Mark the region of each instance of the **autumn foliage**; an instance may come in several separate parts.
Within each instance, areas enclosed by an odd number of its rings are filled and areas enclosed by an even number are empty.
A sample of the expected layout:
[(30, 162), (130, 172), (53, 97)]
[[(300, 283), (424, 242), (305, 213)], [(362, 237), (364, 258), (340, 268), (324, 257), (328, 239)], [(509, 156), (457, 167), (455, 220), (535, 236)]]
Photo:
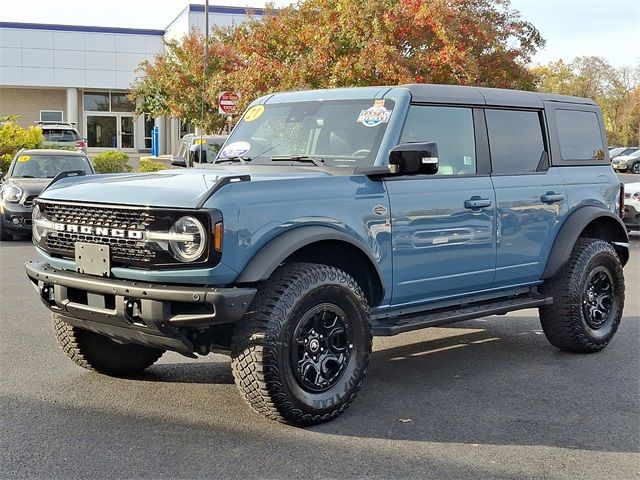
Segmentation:
[(208, 130), (214, 130), (224, 120), (217, 113), (217, 93), (224, 88), (239, 91), (245, 104), (258, 96), (275, 91), (333, 87), (398, 84), (415, 82), (488, 86), (531, 89), (535, 85), (526, 64), (543, 41), (535, 27), (522, 19), (506, 0), (303, 0), (279, 10), (269, 8), (261, 19), (252, 18), (235, 28), (218, 28), (213, 30), (210, 39), (210, 54), (203, 97), (204, 64), (204, 38), (195, 31), (181, 41), (168, 43), (166, 52), (142, 66), (143, 76), (134, 89), (133, 95), (144, 98), (141, 108), (153, 114), (167, 114), (184, 118)]

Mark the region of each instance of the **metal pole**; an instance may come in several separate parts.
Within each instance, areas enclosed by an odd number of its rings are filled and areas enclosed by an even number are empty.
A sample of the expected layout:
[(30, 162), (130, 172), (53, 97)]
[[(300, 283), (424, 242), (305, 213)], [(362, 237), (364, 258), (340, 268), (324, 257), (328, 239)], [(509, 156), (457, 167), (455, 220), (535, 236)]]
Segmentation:
[(209, 47), (208, 48), (209, 32), (209, 0), (205, 0), (205, 49), (204, 53), (205, 57), (205, 76), (207, 72)]

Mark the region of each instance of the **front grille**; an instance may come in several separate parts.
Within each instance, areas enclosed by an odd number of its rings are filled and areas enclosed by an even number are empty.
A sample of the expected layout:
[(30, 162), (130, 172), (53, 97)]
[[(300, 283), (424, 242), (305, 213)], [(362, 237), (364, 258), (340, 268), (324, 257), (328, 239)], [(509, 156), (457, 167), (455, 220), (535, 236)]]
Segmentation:
[(138, 209), (106, 208), (102, 207), (78, 205), (46, 203), (42, 202), (42, 211), (45, 216), (52, 221), (63, 223), (114, 228), (141, 230), (145, 230), (156, 219), (147, 209)]
[(37, 195), (30, 195), (25, 198), (22, 204), (26, 207), (30, 208), (33, 207), (34, 202), (37, 197)]
[[(57, 223), (70, 224), (95, 227), (103, 227), (119, 229), (145, 231), (156, 220), (154, 215), (147, 209), (129, 209), (40, 202), (41, 211), (47, 219)], [(82, 242), (102, 244), (110, 246), (111, 257), (115, 264), (128, 265), (148, 263), (156, 258), (157, 252), (151, 248), (151, 244), (138, 240), (68, 232), (51, 232), (46, 239), (46, 246), (48, 250), (55, 253), (64, 258), (75, 259), (75, 242)]]

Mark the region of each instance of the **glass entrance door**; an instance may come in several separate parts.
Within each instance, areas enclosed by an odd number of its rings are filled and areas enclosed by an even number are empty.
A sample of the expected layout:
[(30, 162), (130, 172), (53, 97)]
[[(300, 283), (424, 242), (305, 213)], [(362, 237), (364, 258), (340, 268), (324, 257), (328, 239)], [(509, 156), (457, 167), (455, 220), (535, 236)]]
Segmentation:
[(133, 115), (121, 114), (90, 114), (86, 115), (86, 128), (88, 144), (88, 148), (105, 149), (118, 149), (131, 151), (135, 149), (135, 123)]
[(134, 134), (135, 124), (133, 116), (120, 116), (120, 148), (125, 149), (134, 149)]
[(87, 115), (87, 133), (88, 147), (103, 148), (118, 148), (117, 118), (113, 116)]

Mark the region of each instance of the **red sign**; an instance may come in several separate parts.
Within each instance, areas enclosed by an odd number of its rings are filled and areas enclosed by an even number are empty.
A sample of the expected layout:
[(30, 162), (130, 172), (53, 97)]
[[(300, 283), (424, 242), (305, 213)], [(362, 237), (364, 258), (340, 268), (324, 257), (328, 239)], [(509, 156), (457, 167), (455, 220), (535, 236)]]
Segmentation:
[(232, 91), (223, 91), (219, 93), (218, 97), (219, 113), (227, 115), (235, 112), (237, 103), (239, 99), (239, 95)]

